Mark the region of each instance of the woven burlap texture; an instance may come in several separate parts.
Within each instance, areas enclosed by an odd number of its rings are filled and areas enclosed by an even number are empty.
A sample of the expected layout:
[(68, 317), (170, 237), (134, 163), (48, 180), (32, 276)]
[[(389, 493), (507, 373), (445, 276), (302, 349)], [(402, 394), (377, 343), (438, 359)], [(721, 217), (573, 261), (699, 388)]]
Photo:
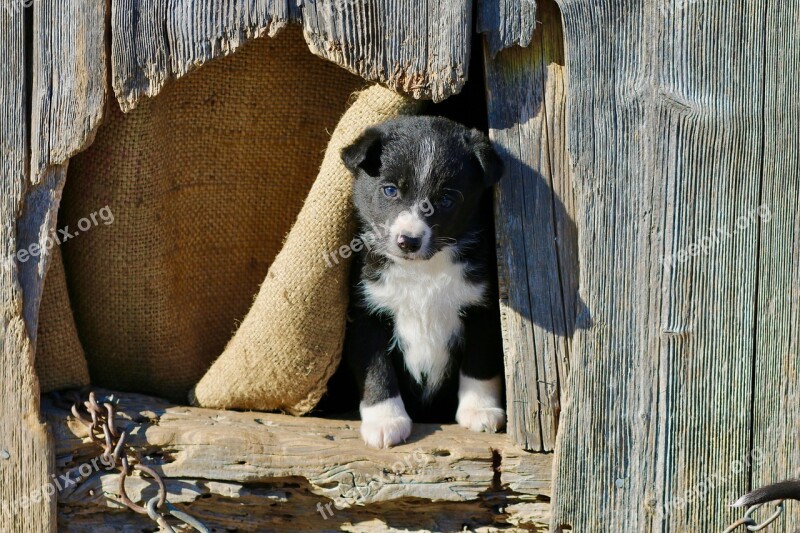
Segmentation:
[(39, 323), (36, 344), (35, 366), (42, 393), (63, 389), (89, 385), (90, 379), (87, 364), (71, 310), (62, 257), (58, 246), (54, 246), (51, 250), (52, 255), (44, 284), (39, 314)]
[(224, 352), (198, 384), (194, 392), (194, 402), (205, 407), (268, 410), (280, 409), (293, 414), (304, 414), (315, 406), (325, 391), (327, 382), (339, 364), (345, 328), (348, 288), (347, 252), (331, 254), (347, 244), (353, 237), (353, 220), (351, 199), (352, 177), (340, 160), (340, 152), (368, 127), (398, 115), (419, 112), (420, 103), (379, 86), (373, 86), (359, 94), (340, 121), (330, 140), (319, 174), (291, 231), (282, 250), (271, 267), (251, 309)]
[[(298, 28), (291, 27), (272, 39), (257, 39), (229, 57), (205, 65), (124, 116), (114, 105), (91, 147), (71, 160), (59, 223), (74, 230), (78, 220), (107, 205), (115, 217), (111, 225), (100, 224), (64, 243), (62, 249), (76, 323), (94, 385), (161, 396), (186, 403), (188, 393), (223, 351), (242, 320), (249, 325), (254, 319), (245, 317), (317, 175), (330, 136), (354, 91), (364, 86), (363, 80), (310, 54)], [(314, 284), (302, 274), (322, 253), (309, 251), (332, 242), (306, 232), (307, 248), (292, 247), (272, 270), (265, 288), (284, 283), (274, 296), (274, 308), (285, 316), (266, 309), (264, 334), (275, 335), (275, 345), (268, 349), (260, 344), (241, 348), (241, 372), (235, 373), (228, 363), (236, 359), (232, 344), (204, 381), (204, 398), (248, 396), (249, 402), (225, 401), (228, 406), (278, 407), (275, 396), (306, 397), (321, 380), (308, 372), (330, 366), (338, 355), (344, 312), (342, 273), (325, 273), (326, 283)], [(257, 378), (247, 373), (257, 372), (266, 380), (284, 373), (289, 360), (299, 371), (263, 402), (256, 401), (266, 386), (244, 395), (241, 388)], [(348, 212), (319, 206), (314, 215), (343, 236)], [(329, 359), (320, 367), (308, 360), (312, 345), (314, 357)], [(330, 302), (329, 308), (311, 308), (317, 302)]]

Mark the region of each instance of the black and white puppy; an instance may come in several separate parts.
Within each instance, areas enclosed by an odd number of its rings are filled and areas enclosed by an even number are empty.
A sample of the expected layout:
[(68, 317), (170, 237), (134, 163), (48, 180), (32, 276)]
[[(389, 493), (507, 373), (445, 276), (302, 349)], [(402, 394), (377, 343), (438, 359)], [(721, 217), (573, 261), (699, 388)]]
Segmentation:
[(360, 387), (361, 436), (372, 447), (389, 447), (406, 440), (411, 431), (411, 415), (419, 422), (444, 413), (455, 417), (459, 424), (475, 431), (497, 431), (505, 426), (502, 347), (497, 299), (495, 254), (490, 230), (479, 209), (487, 193), (503, 174), (502, 162), (483, 133), (439, 117), (408, 117), (394, 119), (367, 130), (342, 152), (342, 160), (354, 176), (353, 201), (360, 221), (363, 246), (355, 261), (352, 299), (345, 355)]

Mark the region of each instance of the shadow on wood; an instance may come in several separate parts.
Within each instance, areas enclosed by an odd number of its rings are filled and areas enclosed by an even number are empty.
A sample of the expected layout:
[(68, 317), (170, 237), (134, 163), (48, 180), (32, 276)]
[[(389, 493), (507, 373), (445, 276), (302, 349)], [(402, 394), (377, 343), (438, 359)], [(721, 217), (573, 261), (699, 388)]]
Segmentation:
[(566, 149), (566, 79), (561, 14), (554, 1), (539, 2), (540, 20), (529, 48), (512, 47), (492, 56), (484, 46), (490, 136), (507, 165), (507, 175), (498, 185), (495, 203), (498, 258), (508, 391), (509, 432), (516, 443), (529, 450), (548, 451), (554, 449), (560, 411), (563, 384), (569, 372), (571, 339), (577, 328), (590, 328), (590, 313), (578, 295), (578, 234), (574, 218), (576, 207), (569, 156)]

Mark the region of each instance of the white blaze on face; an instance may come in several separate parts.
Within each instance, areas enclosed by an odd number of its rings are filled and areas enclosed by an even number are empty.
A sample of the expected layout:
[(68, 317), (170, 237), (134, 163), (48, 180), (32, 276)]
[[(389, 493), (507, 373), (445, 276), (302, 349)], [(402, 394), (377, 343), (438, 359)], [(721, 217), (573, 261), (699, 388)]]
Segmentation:
[(402, 235), (413, 238), (421, 238), (421, 245), (418, 254), (423, 255), (428, 252), (432, 233), (431, 229), (425, 221), (416, 206), (412, 211), (405, 211), (401, 212), (391, 225), (389, 233), (392, 244), (396, 246), (398, 237)]

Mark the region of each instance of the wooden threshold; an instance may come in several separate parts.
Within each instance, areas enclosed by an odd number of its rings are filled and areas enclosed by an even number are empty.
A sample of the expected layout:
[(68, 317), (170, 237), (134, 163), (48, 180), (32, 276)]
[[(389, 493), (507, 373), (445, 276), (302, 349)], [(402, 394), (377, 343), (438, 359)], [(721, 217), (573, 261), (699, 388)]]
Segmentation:
[[(416, 424), (408, 443), (388, 450), (367, 449), (358, 435), (358, 421), (338, 420), (265, 413), (212, 410), (171, 404), (161, 399), (137, 394), (97, 390), (98, 400), (110, 396), (118, 400), (117, 426), (129, 428), (129, 446), (140, 454), (143, 462), (165, 477), (169, 501), (215, 530), (258, 531), (377, 531), (410, 530), (545, 531), (548, 525), (552, 454), (531, 454), (514, 446), (506, 434), (473, 433), (455, 425)], [(119, 503), (119, 474), (100, 470), (78, 485), (62, 489), (58, 496), (59, 531), (101, 530), (116, 531), (154, 526), (147, 516), (130, 512)], [(89, 462), (100, 454), (100, 448), (89, 439), (87, 430), (63, 408), (45, 398), (42, 409), (55, 440), (56, 466), (60, 473)], [(154, 482), (134, 474), (125, 482), (129, 497), (140, 504), (156, 494)]]

